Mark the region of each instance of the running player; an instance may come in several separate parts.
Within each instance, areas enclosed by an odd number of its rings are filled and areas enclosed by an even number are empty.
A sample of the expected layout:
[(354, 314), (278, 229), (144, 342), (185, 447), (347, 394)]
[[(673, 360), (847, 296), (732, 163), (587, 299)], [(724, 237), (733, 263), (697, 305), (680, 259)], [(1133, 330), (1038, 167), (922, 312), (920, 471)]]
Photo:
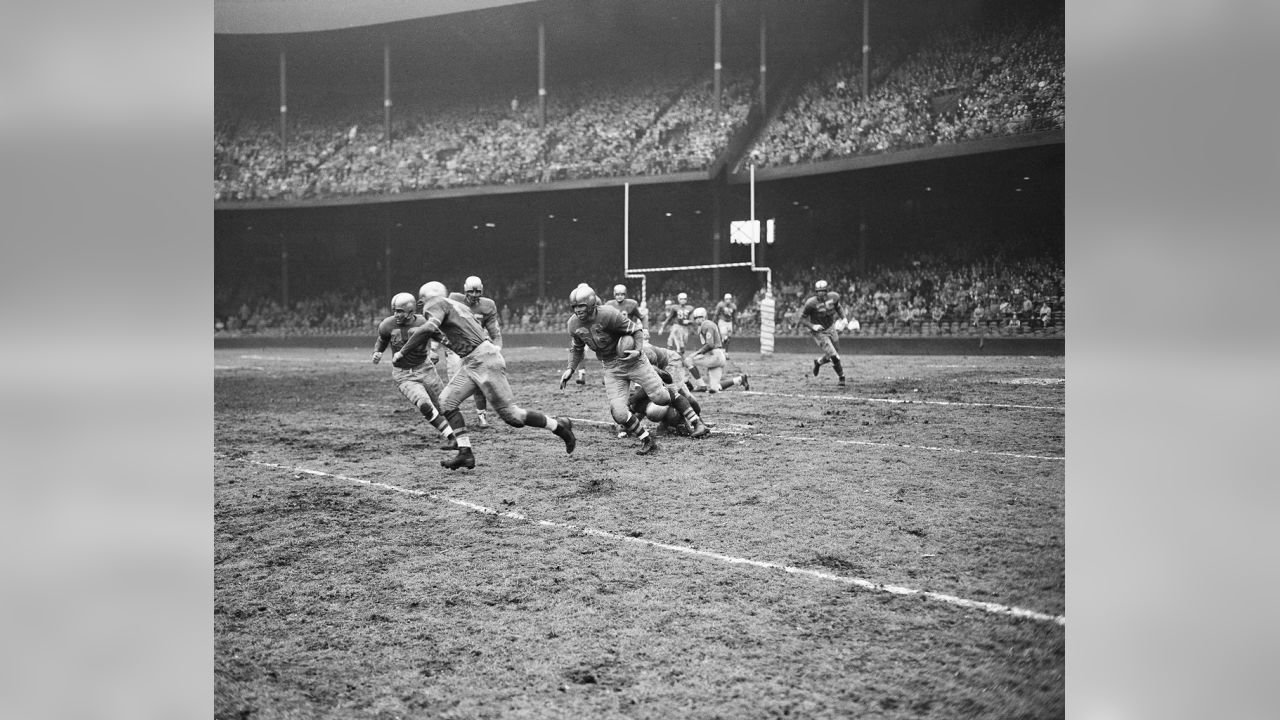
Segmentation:
[[(454, 449), (458, 447), (452, 430), (439, 408), (444, 387), (436, 370), (428, 348), (412, 352), (402, 365), (393, 366), (391, 378), (403, 396), (412, 403), (445, 440), (442, 449)], [(416, 302), (412, 294), (401, 292), (392, 297), (393, 315), (382, 320), (379, 325), (371, 362), (378, 364), (389, 345), (396, 354), (402, 349), (412, 331), (426, 323), (425, 317), (416, 313)]]
[(441, 409), (453, 430), (459, 446), (457, 456), (440, 464), (450, 470), (462, 467), (474, 468), (475, 460), (465, 422), (458, 406), (479, 387), (500, 418), (513, 427), (529, 426), (548, 429), (563, 440), (568, 453), (572, 453), (577, 443), (571, 421), (564, 417), (550, 417), (536, 410), (528, 410), (516, 405), (506, 374), (506, 363), (499, 348), (489, 339), (484, 329), (464, 303), (449, 299), (444, 284), (433, 281), (423, 285), (418, 295), (423, 304), (425, 323), (413, 331), (401, 351), (394, 355), (395, 362), (401, 362), (405, 355), (428, 344), (430, 339), (443, 340), (461, 359), (462, 369), (451, 377), (441, 396)]
[(814, 295), (805, 300), (801, 313), (802, 317), (808, 325), (812, 338), (823, 354), (820, 359), (813, 360), (812, 375), (817, 378), (822, 365), (831, 363), (838, 377), (838, 385), (844, 386), (846, 381), (837, 345), (838, 335), (835, 325), (838, 320), (844, 319), (844, 313), (839, 304), (841, 297), (839, 293), (829, 289), (827, 281), (818, 279), (814, 286)]

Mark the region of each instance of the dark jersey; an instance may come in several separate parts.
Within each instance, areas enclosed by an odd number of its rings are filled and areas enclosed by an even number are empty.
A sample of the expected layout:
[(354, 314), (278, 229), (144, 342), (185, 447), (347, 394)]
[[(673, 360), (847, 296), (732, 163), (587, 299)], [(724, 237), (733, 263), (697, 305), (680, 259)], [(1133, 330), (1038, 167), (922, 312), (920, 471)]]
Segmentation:
[[(375, 352), (384, 352), (389, 345), (394, 353), (401, 351), (416, 328), (420, 327), (426, 323), (426, 319), (421, 315), (414, 314), (408, 323), (401, 325), (396, 323), (396, 316), (389, 316), (380, 322), (378, 328), (378, 336), (375, 342)], [(403, 356), (407, 365), (415, 367), (427, 361), (429, 348), (425, 346), (418, 348), (413, 348)]]
[(477, 346), (488, 339), (487, 334), (465, 303), (442, 297), (430, 298), (425, 304), (423, 311), (425, 322), (419, 327), (413, 330), (406, 345), (405, 354), (411, 349), (422, 348), (424, 355), (429, 344), (428, 340), (433, 338), (445, 343), (454, 352), (461, 357), (465, 357), (475, 350)]
[(832, 291), (824, 294), (810, 297), (805, 300), (802, 311), (802, 317), (811, 325), (815, 324), (819, 325), (825, 330), (830, 329), (837, 319), (843, 316), (839, 305), (840, 297), (839, 293)]
[[(584, 347), (590, 347), (601, 362), (609, 362), (618, 359), (617, 342), (620, 337), (637, 333), (641, 328), (639, 324), (632, 321), (615, 308), (605, 305), (598, 307), (593, 319), (583, 322), (575, 315), (570, 317), (567, 324), (568, 331), (572, 339), (570, 350), (571, 363), (579, 363), (584, 354)], [(636, 337), (638, 349), (641, 345), (640, 338)]]

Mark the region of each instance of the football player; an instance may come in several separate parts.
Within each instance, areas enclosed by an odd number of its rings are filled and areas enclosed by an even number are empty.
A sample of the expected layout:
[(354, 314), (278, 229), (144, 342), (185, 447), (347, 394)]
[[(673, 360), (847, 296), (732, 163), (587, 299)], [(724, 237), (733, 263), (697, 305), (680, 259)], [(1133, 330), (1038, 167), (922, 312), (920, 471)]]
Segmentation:
[[(463, 293), (451, 293), (449, 298), (465, 303), (485, 330), (491, 342), (501, 350), (502, 339), (496, 304), (493, 300), (483, 295), (483, 284), (479, 276), (470, 276), (465, 279)], [(490, 426), (487, 419), (487, 402), (483, 393), (478, 388), (473, 394), (477, 415), (477, 428), (487, 430)], [(450, 378), (461, 369), (461, 359), (445, 346), (446, 369)]]
[[(692, 411), (687, 402), (671, 394), (643, 352), (642, 328), (614, 308), (601, 304), (594, 290), (584, 284), (571, 291), (569, 298), (573, 316), (568, 320), (567, 329), (571, 339), (568, 366), (560, 377), (560, 388), (564, 388), (583, 360), (586, 347), (590, 346), (605, 369), (604, 383), (613, 419), (628, 435), (639, 438), (643, 444), (636, 454), (645, 455), (653, 452), (658, 448), (648, 430), (642, 427), (639, 418), (630, 410), (628, 402), (632, 382), (639, 383), (655, 406), (675, 405), (678, 409)], [(711, 432), (694, 415), (694, 437), (704, 437)]]
[[(435, 360), (426, 349), (416, 350), (406, 357), (404, 364), (393, 366), (391, 376), (402, 395), (414, 405), (446, 441), (441, 449), (454, 449), (458, 447), (453, 431), (439, 408), (444, 387), (434, 365)], [(412, 331), (426, 322), (424, 317), (416, 313), (416, 302), (413, 294), (402, 292), (394, 296), (391, 303), (393, 314), (379, 322), (372, 358), (373, 364), (378, 364), (389, 345), (396, 354), (402, 349)]]
[(702, 344), (700, 348), (689, 357), (691, 363), (700, 371), (698, 375), (701, 381), (694, 390), (714, 394), (739, 384), (746, 390), (750, 389), (747, 374), (741, 374), (725, 381), (721, 379), (726, 360), (719, 329), (716, 324), (707, 319), (707, 313), (704, 307), (698, 307), (693, 312), (691, 317)]
[(731, 293), (726, 293), (723, 298), (714, 308), (714, 320), (721, 334), (722, 346), (727, 356), (728, 346), (733, 333), (735, 316), (737, 311), (737, 306)]
[[(644, 347), (643, 352), (667, 387), (673, 398), (680, 397), (687, 401), (694, 416), (708, 428), (713, 427), (702, 419), (702, 408), (695, 398), (687, 392), (677, 376), (681, 367), (679, 362), (669, 350), (649, 344)], [(671, 405), (664, 408), (651, 403), (646, 392), (639, 385), (633, 384), (629, 401), (632, 412), (638, 415), (643, 414), (651, 420), (659, 424), (659, 430), (664, 426), (674, 429), (681, 434), (691, 435), (696, 426), (688, 415), (684, 415)], [(626, 433), (620, 433), (619, 437), (624, 437)]]
[(676, 303), (668, 307), (660, 332), (669, 330), (667, 342), (667, 347), (675, 351), (683, 359), (691, 322), (691, 316), (694, 308), (688, 303), (688, 297), (687, 293), (682, 292), (677, 295)]
[(838, 377), (838, 385), (844, 386), (846, 382), (840, 357), (837, 346), (838, 335), (835, 325), (838, 320), (845, 320), (845, 316), (840, 304), (840, 293), (830, 290), (826, 280), (817, 280), (814, 285), (814, 295), (805, 300), (800, 314), (808, 325), (812, 338), (823, 353), (821, 358), (813, 360), (812, 375), (817, 378), (822, 365), (831, 363)]
[(441, 409), (453, 430), (459, 447), (455, 457), (440, 464), (451, 470), (462, 467), (474, 468), (475, 460), (465, 422), (458, 406), (479, 388), (495, 411), (507, 424), (517, 428), (528, 426), (548, 429), (564, 441), (567, 453), (572, 453), (577, 443), (571, 421), (564, 417), (550, 417), (536, 410), (527, 410), (516, 405), (507, 377), (505, 359), (465, 303), (448, 298), (445, 286), (433, 280), (423, 285), (419, 292), (419, 299), (423, 305), (425, 322), (411, 333), (402, 350), (392, 357), (400, 363), (408, 353), (428, 345), (431, 339), (444, 341), (461, 359), (461, 369), (450, 378), (441, 395)]

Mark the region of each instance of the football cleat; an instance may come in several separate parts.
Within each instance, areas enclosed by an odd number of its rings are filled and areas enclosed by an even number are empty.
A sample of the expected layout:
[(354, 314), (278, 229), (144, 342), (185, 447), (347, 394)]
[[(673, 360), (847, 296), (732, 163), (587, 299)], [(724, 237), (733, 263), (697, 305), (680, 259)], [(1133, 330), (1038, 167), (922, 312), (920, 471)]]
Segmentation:
[(486, 414), (477, 414), (477, 429), (489, 429), (491, 426), (487, 420)]
[(562, 438), (565, 444), (567, 453), (572, 454), (576, 446), (576, 437), (573, 431), (571, 419), (565, 417), (556, 417), (557, 427), (554, 434)]
[(441, 461), (441, 466), (451, 470), (462, 468), (466, 468), (470, 469), (475, 467), (475, 457), (470, 447), (461, 447), (452, 459), (445, 461)]
[(846, 386), (846, 379), (843, 377), (839, 377), (838, 380), (838, 386)]
[(708, 387), (704, 386), (697, 386), (693, 388), (694, 393), (695, 392), (708, 392)]
[(818, 377), (821, 364), (816, 358), (813, 362), (812, 375), (815, 377)]
[(657, 451), (658, 446), (651, 435), (644, 438), (642, 446), (636, 452), (637, 455), (646, 455), (651, 454)]
[(749, 379), (747, 374), (743, 374), (741, 378), (741, 385), (744, 391), (750, 391)]
[(692, 432), (690, 436), (695, 439), (703, 438), (711, 434), (710, 428), (704, 423), (699, 422)]

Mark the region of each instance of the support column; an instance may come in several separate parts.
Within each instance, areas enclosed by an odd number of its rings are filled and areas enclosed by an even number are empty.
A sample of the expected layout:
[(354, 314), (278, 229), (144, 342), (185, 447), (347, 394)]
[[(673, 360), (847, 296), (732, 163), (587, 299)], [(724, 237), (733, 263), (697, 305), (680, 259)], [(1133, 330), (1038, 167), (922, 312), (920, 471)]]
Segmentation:
[(767, 52), (766, 13), (762, 4), (759, 19), (759, 40), (760, 56), (759, 79), (759, 102), (762, 117), (767, 117), (768, 108), (767, 101)]
[(390, 55), (389, 40), (384, 40), (384, 133), (386, 146), (390, 148), (392, 141), (391, 110), (392, 106), (391, 91), (390, 64)]
[(282, 156), (287, 163), (288, 157), (287, 116), (287, 95), (286, 72), (286, 52), (282, 47), (279, 57), (280, 101), (280, 137)]
[(722, 55), (722, 0), (716, 0), (714, 8), (714, 71), (713, 88), (714, 104), (717, 111), (721, 110), (722, 105), (721, 90)]
[(281, 272), (281, 289), (282, 293), (281, 297), (283, 306), (286, 311), (290, 308), (289, 297), (288, 258), (287, 242), (283, 233), (280, 234)]
[(870, 0), (863, 0), (863, 32), (862, 55), (862, 96), (865, 101), (869, 93), (870, 63), (870, 41), (869, 22)]
[(538, 25), (538, 93), (539, 127), (545, 129), (546, 123), (546, 98), (547, 94), (545, 73), (546, 69), (546, 55), (545, 22), (541, 18)]

